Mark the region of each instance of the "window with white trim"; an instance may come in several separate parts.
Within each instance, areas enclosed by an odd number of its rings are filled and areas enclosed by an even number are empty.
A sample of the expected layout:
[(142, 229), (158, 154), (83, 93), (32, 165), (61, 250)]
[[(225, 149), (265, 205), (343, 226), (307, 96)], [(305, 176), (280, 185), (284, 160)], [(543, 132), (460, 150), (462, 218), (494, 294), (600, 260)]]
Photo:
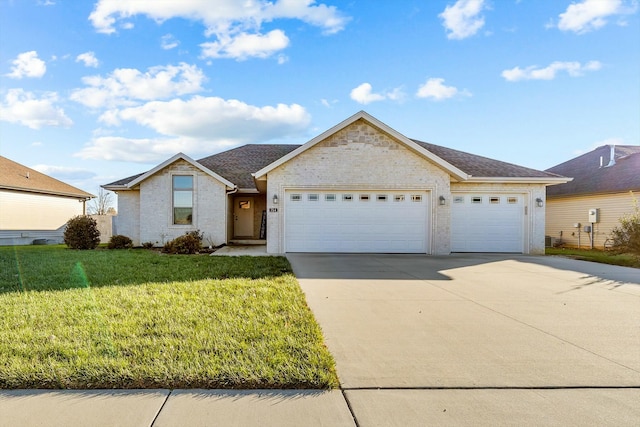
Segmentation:
[(301, 194), (291, 194), (290, 198), (292, 202), (293, 201), (301, 201), (302, 199), (302, 198)]
[(360, 201), (369, 201), (370, 199), (370, 195), (368, 194), (361, 194), (359, 197)]
[(178, 225), (189, 225), (193, 223), (193, 175), (174, 175), (172, 178), (172, 194), (173, 216), (173, 224)]
[(414, 202), (421, 202), (422, 200), (422, 195), (412, 195), (411, 197), (411, 201)]
[(405, 195), (395, 195), (394, 197), (394, 201), (397, 202), (403, 202), (405, 199)]
[(336, 201), (336, 195), (334, 194), (325, 194), (325, 201), (332, 201), (330, 202)]
[(386, 202), (387, 200), (387, 195), (377, 195), (376, 197), (377, 201)]
[(319, 199), (319, 195), (314, 193), (310, 194), (308, 194), (308, 201), (318, 201)]

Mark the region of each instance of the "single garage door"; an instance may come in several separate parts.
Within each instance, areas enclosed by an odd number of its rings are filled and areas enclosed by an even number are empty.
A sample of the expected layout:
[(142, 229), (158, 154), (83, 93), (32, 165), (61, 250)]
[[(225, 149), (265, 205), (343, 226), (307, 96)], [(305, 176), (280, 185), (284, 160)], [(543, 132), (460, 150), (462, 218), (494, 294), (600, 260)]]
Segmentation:
[(524, 196), (520, 194), (470, 194), (453, 194), (451, 212), (452, 218), (451, 222), (452, 252), (500, 252), (523, 253), (524, 225)]
[(285, 203), (285, 251), (290, 252), (413, 253), (427, 253), (428, 231), (429, 193), (424, 191), (359, 191), (287, 191)]

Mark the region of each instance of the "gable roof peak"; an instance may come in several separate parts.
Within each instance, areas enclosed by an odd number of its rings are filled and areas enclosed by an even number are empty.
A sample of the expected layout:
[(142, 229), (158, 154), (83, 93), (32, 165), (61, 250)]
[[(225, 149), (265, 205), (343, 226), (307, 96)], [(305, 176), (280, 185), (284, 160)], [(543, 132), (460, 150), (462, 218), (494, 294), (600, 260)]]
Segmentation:
[(335, 134), (361, 119), (366, 121), (370, 124), (391, 136), (411, 150), (419, 154), (443, 169), (452, 176), (459, 180), (463, 181), (469, 179), (469, 175), (452, 164), (421, 146), (415, 142), (371, 115), (363, 110), (361, 110), (341, 122), (315, 137), (293, 151), (263, 168), (253, 174), (254, 179), (259, 180), (264, 180), (267, 174), (271, 171), (331, 136)]

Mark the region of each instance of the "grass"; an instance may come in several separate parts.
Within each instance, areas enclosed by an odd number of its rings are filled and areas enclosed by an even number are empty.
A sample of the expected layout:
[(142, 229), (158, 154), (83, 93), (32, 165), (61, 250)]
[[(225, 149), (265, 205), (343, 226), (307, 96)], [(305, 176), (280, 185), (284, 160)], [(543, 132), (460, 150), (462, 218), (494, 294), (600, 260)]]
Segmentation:
[(640, 257), (630, 254), (621, 254), (610, 251), (606, 251), (595, 249), (553, 248), (546, 248), (545, 255), (559, 255), (569, 257), (575, 259), (583, 260), (607, 264), (631, 267), (640, 268)]
[(147, 250), (95, 251), (75, 251), (60, 247), (0, 247), (0, 388), (330, 388), (338, 385), (334, 361), (324, 345), (320, 329), (307, 306), (304, 296), (284, 257), (244, 257), (170, 256)]

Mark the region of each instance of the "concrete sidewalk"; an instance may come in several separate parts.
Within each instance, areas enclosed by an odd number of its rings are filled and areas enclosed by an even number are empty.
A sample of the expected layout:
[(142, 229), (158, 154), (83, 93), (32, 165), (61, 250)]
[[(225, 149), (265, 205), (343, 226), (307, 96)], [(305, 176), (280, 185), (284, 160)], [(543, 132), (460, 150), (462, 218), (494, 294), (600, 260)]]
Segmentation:
[(263, 426), (355, 426), (354, 421), (341, 391), (283, 390), (86, 390), (47, 391), (43, 390), (0, 391), (0, 427), (44, 426), (51, 427), (87, 426), (96, 427), (136, 427)]
[(123, 390), (57, 391), (35, 390), (0, 391), (0, 427), (29, 426), (310, 426), (547, 425), (639, 426), (640, 420), (640, 274), (639, 270), (550, 257), (483, 255), (456, 255), (445, 257), (398, 255), (292, 255), (288, 256), (336, 361), (342, 389), (329, 391), (267, 390)]

